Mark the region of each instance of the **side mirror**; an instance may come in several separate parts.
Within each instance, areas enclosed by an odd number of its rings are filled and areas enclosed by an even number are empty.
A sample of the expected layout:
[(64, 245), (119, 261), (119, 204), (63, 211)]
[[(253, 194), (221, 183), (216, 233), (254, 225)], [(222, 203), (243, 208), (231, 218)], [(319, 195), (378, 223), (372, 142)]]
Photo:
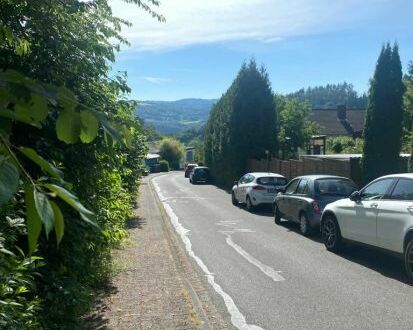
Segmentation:
[(238, 186), (238, 181), (234, 181), (234, 185)]
[(280, 186), (282, 187), (277, 187), (276, 190), (277, 193), (284, 193), (285, 191), (285, 186)]
[(359, 191), (355, 191), (350, 195), (349, 199), (356, 202), (360, 201), (361, 197), (361, 196)]

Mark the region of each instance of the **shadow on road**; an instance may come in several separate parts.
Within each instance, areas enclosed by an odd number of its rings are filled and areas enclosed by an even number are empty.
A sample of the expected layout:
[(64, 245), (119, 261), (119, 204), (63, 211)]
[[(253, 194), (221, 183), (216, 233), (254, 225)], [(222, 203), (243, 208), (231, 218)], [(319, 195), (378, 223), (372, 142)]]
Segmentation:
[[(413, 286), (413, 283), (410, 283), (405, 273), (403, 260), (394, 255), (381, 250), (376, 249), (354, 243), (346, 243), (342, 251), (336, 254), (337, 256), (371, 269), (381, 274), (386, 277), (396, 280), (408, 285)], [(281, 225), (289, 231), (292, 231), (300, 235), (299, 224), (288, 221), (283, 221)], [(323, 242), (319, 232), (316, 232), (306, 238), (323, 245)]]

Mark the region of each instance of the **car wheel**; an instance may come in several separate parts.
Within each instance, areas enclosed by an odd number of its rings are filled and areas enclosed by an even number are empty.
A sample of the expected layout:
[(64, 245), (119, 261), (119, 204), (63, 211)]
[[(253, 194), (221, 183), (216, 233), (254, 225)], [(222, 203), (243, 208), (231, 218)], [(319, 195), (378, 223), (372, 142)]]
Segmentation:
[(405, 251), (405, 257), (404, 255), (405, 263), (405, 269), (408, 277), (410, 281), (413, 281), (413, 238), (410, 238), (409, 242), (407, 244)]
[(254, 206), (253, 206), (249, 196), (247, 196), (246, 199), (246, 207), (249, 212), (252, 212), (254, 210)]
[(308, 220), (306, 213), (302, 212), (300, 215), (300, 232), (305, 236), (311, 235), (312, 229)]
[(275, 224), (280, 225), (281, 223), (281, 218), (279, 210), (277, 205), (275, 204), (273, 204), (274, 218), (274, 220)]
[(339, 227), (337, 222), (334, 216), (330, 215), (327, 215), (325, 219), (322, 223), (321, 230), (322, 238), (327, 250), (332, 251), (339, 251), (342, 246), (342, 239)]
[(238, 205), (238, 202), (235, 196), (235, 194), (236, 193), (232, 192), (232, 204), (234, 205)]

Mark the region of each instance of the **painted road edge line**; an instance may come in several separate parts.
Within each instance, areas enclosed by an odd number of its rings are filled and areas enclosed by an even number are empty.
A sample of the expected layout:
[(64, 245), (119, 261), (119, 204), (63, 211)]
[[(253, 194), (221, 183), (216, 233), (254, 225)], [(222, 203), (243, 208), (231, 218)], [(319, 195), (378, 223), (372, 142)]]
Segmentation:
[(201, 269), (206, 275), (208, 282), (213, 288), (223, 299), (227, 309), (231, 317), (231, 322), (237, 329), (244, 330), (265, 330), (262, 328), (255, 325), (247, 324), (245, 317), (239, 310), (235, 304), (231, 296), (227, 294), (215, 280), (214, 274), (210, 272), (205, 263), (192, 251), (192, 244), (187, 235), (189, 230), (182, 226), (178, 218), (164, 197), (159, 186), (156, 181), (156, 176), (152, 181), (153, 185), (164, 208), (171, 221), (172, 224), (176, 232), (180, 237), (188, 254), (193, 258)]

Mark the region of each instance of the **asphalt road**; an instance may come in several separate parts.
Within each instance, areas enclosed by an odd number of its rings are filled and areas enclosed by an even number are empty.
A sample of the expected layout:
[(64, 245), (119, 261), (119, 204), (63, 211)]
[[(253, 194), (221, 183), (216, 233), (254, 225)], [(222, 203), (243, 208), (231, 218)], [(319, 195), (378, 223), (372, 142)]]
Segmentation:
[(232, 206), (229, 193), (211, 185), (191, 185), (181, 171), (153, 178), (153, 184), (177, 232), (182, 239), (189, 254), (209, 283), (208, 287), (235, 328), (246, 329), (413, 329), (413, 287), (406, 282), (401, 261), (387, 254), (359, 246), (351, 246), (339, 255), (327, 251), (317, 235), (309, 238), (301, 236), (296, 225), (285, 222), (280, 226), (275, 225), (270, 210), (262, 210), (253, 214), (240, 207)]

